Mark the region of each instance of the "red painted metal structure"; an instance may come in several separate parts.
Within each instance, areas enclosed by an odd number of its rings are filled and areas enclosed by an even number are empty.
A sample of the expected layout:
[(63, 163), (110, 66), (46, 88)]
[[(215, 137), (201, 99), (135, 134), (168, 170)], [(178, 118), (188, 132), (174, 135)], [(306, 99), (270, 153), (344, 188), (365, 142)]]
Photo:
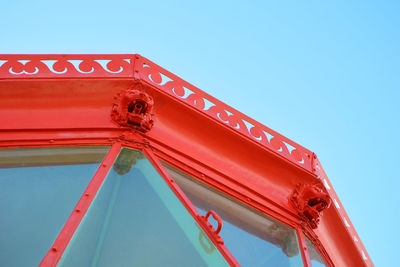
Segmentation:
[(0, 148), (99, 145), (112, 145), (111, 149), (91, 181), (58, 237), (43, 260), (40, 266), (52, 266), (56, 265), (105, 178), (108, 171), (122, 146), (135, 148), (143, 151), (190, 213), (206, 232), (231, 266), (239, 265), (218, 234), (222, 221), (216, 230), (207, 222), (210, 215), (220, 222), (219, 216), (212, 211), (203, 218), (160, 163), (159, 159), (183, 171), (210, 186), (254, 209), (296, 229), (298, 235), (303, 261), (306, 266), (312, 266), (305, 242), (305, 235), (312, 241), (329, 266), (374, 266), (318, 159), (314, 153), (230, 107), (140, 55), (0, 55)]

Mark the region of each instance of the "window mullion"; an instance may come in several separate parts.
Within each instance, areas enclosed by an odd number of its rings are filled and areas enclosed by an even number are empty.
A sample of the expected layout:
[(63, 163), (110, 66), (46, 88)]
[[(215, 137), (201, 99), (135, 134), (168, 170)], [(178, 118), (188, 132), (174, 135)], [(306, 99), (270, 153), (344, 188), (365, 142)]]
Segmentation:
[(311, 260), (309, 255), (308, 250), (306, 243), (305, 237), (303, 231), (299, 228), (296, 229), (296, 230), (298, 238), (299, 246), (303, 260), (303, 263), (305, 267), (312, 267), (312, 265)]
[(117, 156), (121, 148), (121, 143), (114, 143), (94, 175), (80, 199), (52, 246), (43, 259), (39, 266), (43, 267), (56, 266), (80, 223), (100, 188), (105, 178)]
[(143, 151), (149, 160), (164, 179), (168, 185), (177, 197), (195, 220), (202, 228), (207, 234), (210, 239), (218, 249), (220, 252), (231, 266), (241, 266), (224, 244), (218, 241), (214, 235), (210, 230), (205, 224), (204, 220), (201, 219), (201, 215), (189, 199), (174, 181), (172, 178), (162, 165), (158, 159), (150, 149), (144, 149)]

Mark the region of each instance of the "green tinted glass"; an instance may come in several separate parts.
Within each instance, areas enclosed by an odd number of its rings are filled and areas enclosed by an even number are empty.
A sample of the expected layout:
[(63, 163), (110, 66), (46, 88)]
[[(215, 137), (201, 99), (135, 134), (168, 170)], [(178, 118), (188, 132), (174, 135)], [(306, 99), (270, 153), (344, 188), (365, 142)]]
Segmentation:
[(0, 240), (0, 266), (37, 266), (50, 248), (71, 213), (108, 150), (104, 147), (65, 147), (62, 148), (0, 149), (0, 210), (2, 214), (0, 218), (1, 235)]
[(217, 212), (223, 221), (223, 226), (220, 234), (224, 241), (226, 246), (233, 255), (242, 266), (273, 266), (286, 267), (303, 266), (302, 259), (295, 230), (273, 219), (266, 216), (206, 185), (173, 167), (164, 163), (166, 169), (174, 180), (184, 192), (201, 214), (205, 214), (207, 210), (211, 209)]
[(59, 266), (218, 266), (227, 266), (226, 261), (162, 178), (152, 165), (145, 157), (143, 153), (132, 149), (123, 148), (89, 209), (60, 261)]

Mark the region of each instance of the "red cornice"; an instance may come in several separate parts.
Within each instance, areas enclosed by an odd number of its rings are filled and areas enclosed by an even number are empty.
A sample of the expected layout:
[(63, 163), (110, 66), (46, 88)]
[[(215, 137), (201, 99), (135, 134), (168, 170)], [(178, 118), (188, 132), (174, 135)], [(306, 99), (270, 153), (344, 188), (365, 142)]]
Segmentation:
[[(13, 103), (19, 96), (12, 100), (3, 99), (3, 109), (7, 116), (0, 117), (0, 147), (21, 146), (24, 141), (31, 145), (39, 144), (43, 146), (43, 139), (50, 144), (75, 136), (75, 140), (84, 143), (95, 143), (94, 139), (113, 138), (125, 127), (117, 125), (111, 121), (112, 98), (109, 101), (109, 94), (114, 95), (122, 89), (126, 89), (137, 83), (143, 85), (144, 91), (157, 92), (154, 96), (156, 112), (167, 111), (166, 115), (158, 114), (166, 122), (155, 119), (155, 129), (149, 131), (148, 137), (162, 143), (173, 137), (175, 144), (184, 145), (187, 152), (192, 149), (206, 160), (206, 153), (201, 147), (190, 144), (191, 138), (205, 138), (201, 136), (188, 136), (184, 141), (175, 136), (181, 132), (156, 124), (169, 122), (171, 116), (180, 114), (173, 109), (157, 106), (181, 103), (193, 113), (199, 125), (208, 125), (204, 121), (212, 121), (216, 131), (223, 128), (226, 139), (247, 140), (246, 146), (241, 147), (242, 150), (251, 149), (248, 153), (257, 159), (264, 157), (275, 158), (274, 162), (282, 161), (298, 171), (289, 170), (279, 163), (275, 171), (266, 172), (261, 175), (271, 175), (283, 170), (288, 181), (280, 182), (283, 190), (274, 192), (276, 197), (287, 191), (289, 184), (293, 183), (296, 175), (309, 182), (319, 179), (324, 185), (334, 204), (323, 213), (336, 222), (331, 223), (321, 218), (322, 229), (315, 230), (317, 235), (329, 232), (333, 224), (340, 224), (339, 228), (344, 230), (344, 236), (357, 248), (357, 252), (367, 266), (374, 266), (320, 164), (314, 153), (250, 118), (200, 90), (145, 58), (138, 55), (0, 55), (0, 90), (10, 89), (2, 97), (14, 94), (12, 86), (18, 87), (22, 84), (32, 94), (37, 89), (54, 90), (46, 91), (46, 95), (35, 95), (41, 102), (35, 106), (30, 106), (29, 96), (24, 96), (24, 106), (19, 107), (17, 103)], [(258, 171), (266, 171), (265, 167), (244, 156), (239, 157), (236, 150), (235, 159), (242, 160), (242, 164), (248, 164), (248, 169), (235, 168), (227, 162), (223, 167), (232, 172), (223, 174), (231, 179), (252, 175)], [(64, 88), (64, 81), (69, 81), (71, 93), (87, 84), (91, 89), (84, 92), (74, 92), (80, 96), (71, 96), (65, 92), (59, 93), (59, 89)], [(225, 155), (232, 155), (233, 150), (218, 143), (220, 151)], [(69, 110), (69, 106), (79, 105), (85, 116), (79, 116), (78, 112)], [(47, 120), (57, 122), (56, 126), (39, 119), (45, 111)], [(279, 204), (288, 210), (287, 200), (289, 196), (284, 196)], [(29, 109), (36, 109), (34, 120), (30, 116)], [(257, 183), (259, 176), (251, 176), (247, 178)], [(339, 242), (337, 237), (333, 236), (328, 242)], [(335, 247), (327, 250), (335, 253), (341, 248)], [(226, 142), (219, 136), (219, 141), (231, 145), (235, 141)], [(48, 103), (53, 98), (67, 98)], [(178, 121), (176, 125), (183, 127), (184, 121)], [(255, 192), (254, 197), (264, 201)], [(39, 106), (43, 105), (43, 110), (36, 111)], [(55, 109), (54, 114), (46, 111)], [(70, 96), (73, 102), (67, 102)], [(89, 94), (93, 91), (93, 99)], [(190, 119), (186, 114), (186, 122)], [(196, 129), (201, 129), (193, 123)], [(90, 103), (83, 102), (90, 99)], [(22, 83), (13, 83), (20, 80)], [(221, 178), (220, 181), (229, 181)], [(28, 111), (25, 115), (24, 110)]]
[(261, 145), (302, 168), (312, 172), (311, 158), (312, 152), (276, 132), (241, 113), (202, 91), (194, 86), (143, 57), (139, 55), (0, 55), (0, 79), (34, 79), (41, 78), (45, 79), (76, 78), (132, 78), (141, 80), (163, 91), (200, 111), (204, 114), (233, 129), (238, 133)]

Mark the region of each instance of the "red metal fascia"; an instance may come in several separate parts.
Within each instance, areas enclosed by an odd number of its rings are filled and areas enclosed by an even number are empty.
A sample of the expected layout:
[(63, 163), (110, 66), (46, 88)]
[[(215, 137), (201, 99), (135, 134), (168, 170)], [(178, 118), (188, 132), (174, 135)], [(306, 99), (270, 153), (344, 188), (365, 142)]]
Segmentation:
[(89, 207), (96, 195), (106, 177), (106, 176), (117, 156), (121, 148), (121, 143), (115, 143), (112, 147), (99, 167), (73, 211), (53, 244), (51, 248), (43, 259), (39, 266), (44, 267), (55, 267), (61, 258), (72, 237), (86, 213)]
[[(182, 103), (196, 113), (210, 118), (218, 125), (223, 127), (232, 133), (239, 136), (261, 148), (262, 150), (266, 151), (274, 156), (291, 165), (303, 171), (309, 175), (316, 176), (311, 170), (311, 168), (306, 168), (302, 166), (286, 156), (282, 153), (285, 151), (282, 147), (275, 149), (270, 149), (260, 142), (260, 140), (255, 140), (251, 138), (250, 139), (246, 136), (237, 131), (237, 127), (231, 127), (225, 123), (219, 118), (217, 113), (218, 120), (200, 110), (192, 107), (191, 105), (177, 98), (173, 98), (179, 103)], [(162, 90), (150, 83), (144, 82), (149, 86), (164, 95), (170, 96), (170, 94)], [(272, 142), (278, 146), (279, 146), (279, 142), (277, 138), (273, 139), (271, 138)], [(312, 152), (304, 154), (308, 156), (312, 154)], [(282, 142), (283, 146), (286, 146), (285, 142)], [(296, 153), (298, 152), (293, 152)]]
[(228, 127), (236, 133), (246, 137), (247, 140), (255, 143), (294, 164), (311, 172), (312, 171), (311, 162), (311, 158), (312, 152), (269, 128), (250, 118), (240, 112), (209, 95), (175, 75), (143, 57), (139, 56), (135, 67), (138, 67), (138, 75), (140, 79), (146, 82), (150, 85), (197, 110), (225, 127)]
[(207, 234), (217, 248), (231, 266), (241, 266), (223, 243), (216, 232), (212, 231), (205, 223), (200, 214), (187, 197), (184, 193), (174, 181), (150, 149), (144, 147), (143, 151), (147, 157), (164, 179), (168, 185), (181, 202), (189, 212), (196, 221)]
[[(317, 175), (316, 162), (308, 151), (292, 141), (286, 139), (270, 129), (254, 121), (235, 110), (227, 106), (146, 59), (136, 55), (0, 55), (0, 82), (15, 81), (39, 81), (45, 83), (50, 80), (65, 81), (73, 79), (84, 80), (123, 80), (129, 82), (133, 79), (140, 79), (151, 85), (159, 91), (185, 104), (193, 110), (206, 117), (210, 117), (221, 125), (240, 136), (244, 136), (253, 143), (257, 144), (265, 150), (269, 151), (308, 172), (313, 171), (313, 175)], [(96, 139), (95, 143), (100, 144), (110, 142), (102, 137), (89, 134), (83, 138), (77, 134), (70, 140), (66, 137), (62, 140), (51, 138), (51, 132), (35, 132), (42, 137), (35, 137), (30, 140), (28, 136), (24, 136), (23, 130), (32, 131), (28, 129), (22, 129), (15, 137), (13, 141), (5, 136), (11, 132), (1, 131), (0, 136), (6, 137), (0, 145), (4, 147), (27, 145), (34, 146), (44, 144), (54, 145), (79, 143), (84, 144), (91, 144), (91, 138)], [(336, 210), (337, 218), (342, 218), (341, 225), (345, 227), (350, 238), (357, 248), (361, 258), (365, 258), (367, 265), (374, 266), (334, 191), (330, 194), (340, 208), (329, 208)], [(327, 188), (332, 187), (324, 172), (324, 183)], [(88, 132), (93, 125), (77, 119), (81, 125), (88, 126)], [(304, 164), (299, 164), (300, 155), (307, 155)], [(119, 138), (110, 134), (112, 139)], [(69, 130), (78, 125), (73, 124)], [(128, 62), (124, 59), (133, 59)], [(105, 132), (112, 131), (104, 129)], [(241, 201), (245, 202), (242, 196)], [(163, 75), (169, 79), (164, 79)]]
[(0, 80), (42, 79), (63, 79), (67, 78), (82, 79), (105, 78), (109, 79), (116, 78), (121, 78), (142, 80), (197, 110), (231, 129), (263, 147), (286, 159), (296, 165), (311, 172), (311, 152), (298, 144), (263, 125), (216, 99), (145, 58), (137, 54), (113, 55), (6, 55), (0, 55)]
[(319, 160), (314, 153), (313, 160), (313, 170), (317, 177), (324, 183), (325, 187), (333, 202), (334, 210), (337, 214), (340, 219), (341, 217), (340, 223), (342, 224), (342, 228), (346, 231), (349, 237), (352, 241), (352, 243), (356, 249), (357, 253), (359, 254), (359, 258), (363, 259), (365, 266), (374, 266), (374, 265), (357, 232), (348, 215), (338, 197), (333, 187), (322, 166)]

